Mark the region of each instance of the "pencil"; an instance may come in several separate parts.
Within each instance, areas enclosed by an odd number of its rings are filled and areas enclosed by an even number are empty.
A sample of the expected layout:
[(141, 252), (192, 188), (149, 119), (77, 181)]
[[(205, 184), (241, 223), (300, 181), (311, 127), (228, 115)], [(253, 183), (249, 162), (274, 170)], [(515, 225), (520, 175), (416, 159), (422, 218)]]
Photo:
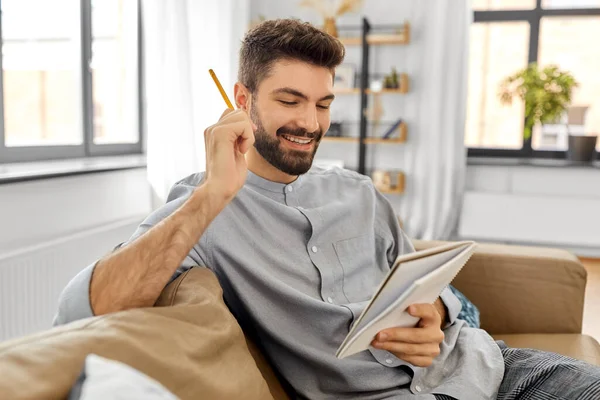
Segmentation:
[(227, 95), (219, 81), (216, 75), (212, 69), (209, 69), (209, 73), (211, 76), (216, 85), (228, 108), (233, 110), (234, 108)]

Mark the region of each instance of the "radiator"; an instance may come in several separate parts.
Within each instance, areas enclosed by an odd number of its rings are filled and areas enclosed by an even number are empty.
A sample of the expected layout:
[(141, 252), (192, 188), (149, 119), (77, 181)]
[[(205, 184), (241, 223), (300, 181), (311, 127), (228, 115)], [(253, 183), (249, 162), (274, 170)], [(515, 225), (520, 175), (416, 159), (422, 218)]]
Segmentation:
[(58, 297), (70, 279), (81, 270), (111, 250), (118, 244), (128, 239), (144, 217), (140, 217), (116, 222), (36, 245), (11, 251), (0, 255), (0, 341), (25, 335), (49, 328), (57, 308)]

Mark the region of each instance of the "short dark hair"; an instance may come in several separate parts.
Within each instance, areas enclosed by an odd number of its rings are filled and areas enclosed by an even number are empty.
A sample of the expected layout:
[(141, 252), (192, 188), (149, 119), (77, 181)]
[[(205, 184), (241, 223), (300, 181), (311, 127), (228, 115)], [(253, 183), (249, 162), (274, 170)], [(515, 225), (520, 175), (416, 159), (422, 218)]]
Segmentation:
[(248, 88), (251, 92), (255, 92), (260, 82), (268, 76), (274, 63), (283, 59), (303, 61), (316, 66), (328, 68), (334, 73), (335, 68), (343, 61), (345, 54), (345, 48), (339, 40), (308, 23), (293, 19), (277, 19), (264, 21), (249, 31), (243, 40), (240, 52), (238, 80)]

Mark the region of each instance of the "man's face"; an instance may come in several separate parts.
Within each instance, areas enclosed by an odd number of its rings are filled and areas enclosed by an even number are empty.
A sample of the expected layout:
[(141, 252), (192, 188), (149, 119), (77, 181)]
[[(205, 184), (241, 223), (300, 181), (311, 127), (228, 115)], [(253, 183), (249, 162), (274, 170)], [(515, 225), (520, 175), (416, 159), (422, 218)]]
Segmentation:
[(332, 87), (333, 83), (332, 74), (328, 69), (297, 61), (279, 61), (274, 66), (270, 75), (261, 82), (253, 96), (249, 112), (251, 118), (258, 128), (255, 133), (255, 149), (267, 162), (288, 175), (298, 175), (306, 173), (310, 168), (319, 144), (330, 125), (330, 106), (333, 99)]

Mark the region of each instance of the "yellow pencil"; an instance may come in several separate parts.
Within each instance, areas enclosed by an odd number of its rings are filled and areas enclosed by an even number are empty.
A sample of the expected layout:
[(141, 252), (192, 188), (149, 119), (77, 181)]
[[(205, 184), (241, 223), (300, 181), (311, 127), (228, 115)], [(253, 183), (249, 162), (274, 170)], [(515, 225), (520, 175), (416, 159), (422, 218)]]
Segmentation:
[(234, 108), (227, 95), (219, 81), (216, 75), (212, 69), (209, 69), (209, 72), (218, 89), (222, 96), (228, 108), (233, 110)]

